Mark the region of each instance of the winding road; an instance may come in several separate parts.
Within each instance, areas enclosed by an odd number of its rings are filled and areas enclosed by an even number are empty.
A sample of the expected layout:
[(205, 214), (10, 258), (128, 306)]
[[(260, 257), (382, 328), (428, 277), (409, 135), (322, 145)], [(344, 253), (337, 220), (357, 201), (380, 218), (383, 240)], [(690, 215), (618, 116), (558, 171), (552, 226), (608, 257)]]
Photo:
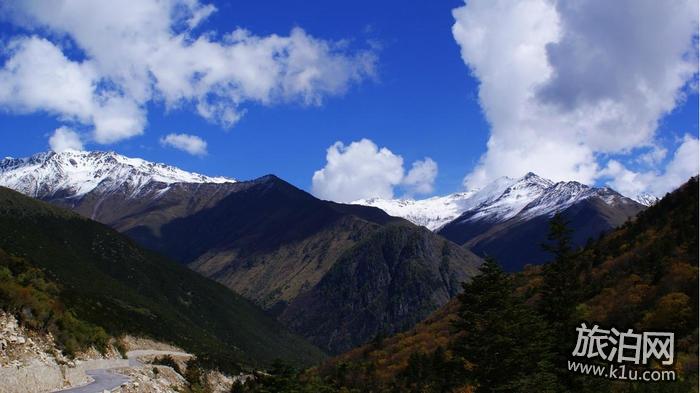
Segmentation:
[[(130, 381), (129, 377), (116, 373), (116, 369), (123, 368), (123, 364), (116, 362), (114, 367), (94, 369), (85, 372), (93, 381), (85, 385), (57, 391), (54, 393), (101, 393), (106, 390), (111, 392), (119, 388), (123, 384)], [(138, 358), (144, 356), (163, 356), (167, 355), (176, 356), (185, 356), (190, 357), (193, 355), (182, 352), (155, 350), (136, 350), (127, 352), (127, 357), (129, 361), (129, 367), (138, 367), (142, 365)]]

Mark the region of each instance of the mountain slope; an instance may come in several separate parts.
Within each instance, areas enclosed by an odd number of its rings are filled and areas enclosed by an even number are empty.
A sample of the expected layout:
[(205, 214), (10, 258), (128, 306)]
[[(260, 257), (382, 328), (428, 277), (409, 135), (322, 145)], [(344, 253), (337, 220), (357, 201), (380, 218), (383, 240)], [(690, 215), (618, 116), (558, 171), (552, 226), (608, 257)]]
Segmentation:
[[(230, 194), (211, 207), (164, 224), (156, 235), (139, 226), (126, 232), (144, 245), (164, 252), (189, 264), (194, 269), (225, 284), (278, 315), (282, 322), (324, 349), (335, 353), (367, 341), (381, 332), (394, 332), (406, 328), (427, 315), (457, 293), (458, 283), (467, 280), (481, 261), (470, 252), (404, 220), (389, 216), (379, 209), (321, 201), (274, 176), (267, 176), (254, 181), (238, 183), (239, 190)], [(337, 326), (331, 323), (316, 324), (328, 315), (328, 305), (352, 302), (347, 293), (341, 290), (342, 286), (357, 279), (363, 269), (381, 269), (380, 265), (390, 270), (384, 274), (364, 274), (363, 287), (351, 295), (373, 298), (375, 303), (372, 313), (358, 306), (338, 315)], [(349, 256), (365, 254), (362, 266), (349, 266), (357, 261)], [(362, 329), (348, 328), (352, 322), (364, 324)], [(375, 247), (383, 248), (385, 252), (375, 253)], [(411, 274), (414, 270), (421, 271), (422, 275)], [(392, 256), (385, 254), (393, 247)], [(396, 235), (402, 239), (394, 242)]]
[(268, 363), (277, 357), (299, 364), (308, 364), (322, 358), (320, 351), (303, 340), (287, 332), (276, 322), (252, 304), (224, 287), (164, 258), (140, 248), (122, 235), (103, 225), (4, 188), (0, 188), (0, 247), (8, 253), (21, 257), (47, 272), (52, 279), (63, 286), (62, 299), (80, 318), (103, 327), (113, 335), (128, 333), (148, 335), (163, 341), (170, 341), (229, 368), (238, 363), (255, 364)]
[[(71, 171), (56, 171), (59, 182), (47, 175), (41, 181), (53, 186), (28, 188), (43, 191), (34, 196), (100, 221), (129, 236), (140, 244), (189, 266), (204, 275), (220, 282), (266, 309), (296, 331), (329, 351), (340, 351), (369, 340), (380, 332), (391, 333), (407, 327), (413, 321), (420, 320), (456, 294), (454, 282), (467, 280), (481, 260), (470, 252), (402, 219), (390, 216), (376, 208), (322, 201), (272, 175), (249, 181), (226, 181), (210, 182), (196, 174), (197, 182), (164, 182), (158, 178), (135, 182), (126, 177), (118, 180), (111, 175), (103, 176), (100, 184), (119, 184), (119, 186), (95, 187), (82, 194), (70, 187), (60, 188), (62, 192), (54, 192), (55, 184), (80, 184), (81, 177), (73, 181)], [(342, 301), (338, 298), (318, 299), (322, 292), (317, 286), (340, 285), (352, 279), (353, 270), (336, 268), (347, 254), (360, 254), (375, 244), (389, 244), (397, 249), (397, 255), (387, 259), (376, 259), (379, 266), (393, 266), (390, 274), (365, 276), (375, 285), (363, 295), (376, 297), (375, 312), (365, 315), (358, 308), (344, 317), (348, 320), (364, 321), (364, 329), (346, 329), (332, 342), (326, 338), (335, 331), (335, 327), (325, 324), (322, 332), (306, 321), (316, 320), (325, 312), (322, 300)], [(4, 166), (14, 168), (0, 175), (0, 181), (9, 174), (30, 171), (18, 163), (39, 161), (50, 163), (58, 159), (57, 155), (38, 155)], [(393, 242), (393, 227), (399, 227), (406, 241)], [(442, 249), (449, 249), (449, 261), (443, 269)], [(82, 153), (86, 157), (114, 156), (113, 153)], [(121, 173), (104, 164), (99, 173)], [(403, 274), (403, 264), (409, 271), (424, 271), (426, 275)], [(135, 159), (113, 157), (112, 164)], [(294, 305), (297, 301), (316, 306), (307, 308)], [(323, 279), (332, 272), (338, 272), (333, 280)], [(333, 296), (341, 296), (340, 292), (329, 291)], [(146, 169), (159, 164), (145, 164)], [(42, 163), (41, 168), (55, 166)], [(401, 313), (392, 311), (402, 306)]]
[[(628, 222), (582, 249), (576, 263), (581, 289), (576, 300), (579, 320), (605, 327), (615, 327), (620, 331), (631, 328), (637, 331), (673, 331), (676, 335), (676, 361), (672, 368), (693, 387), (689, 391), (697, 391), (698, 337), (698, 201), (700, 200), (697, 176)], [(455, 298), (410, 330), (355, 349), (333, 359), (319, 369), (322, 374), (330, 374), (340, 365), (385, 383), (390, 383), (405, 370), (413, 354), (431, 354), (438, 345), (448, 349), (460, 333), (456, 333), (453, 322), (458, 319), (459, 301)], [(520, 293), (532, 304), (538, 301), (539, 288), (542, 284), (542, 266), (531, 266), (524, 271), (513, 275)], [(670, 391), (683, 391), (680, 383), (666, 385)], [(372, 382), (356, 377), (356, 383), (368, 385)], [(629, 385), (620, 387), (620, 391), (630, 389)], [(590, 382), (605, 381), (593, 377)], [(660, 389), (663, 384), (658, 384), (652, 389)]]
[(449, 242), (434, 236), (430, 231), (403, 224), (394, 224), (380, 229), (344, 253), (315, 287), (296, 298), (281, 314), (280, 319), (293, 329), (302, 332), (312, 341), (334, 353), (350, 349), (376, 336), (406, 330), (459, 293), (461, 283), (476, 272), (476, 266), (472, 265), (466, 273), (460, 264), (471, 257), (468, 251), (455, 247)]

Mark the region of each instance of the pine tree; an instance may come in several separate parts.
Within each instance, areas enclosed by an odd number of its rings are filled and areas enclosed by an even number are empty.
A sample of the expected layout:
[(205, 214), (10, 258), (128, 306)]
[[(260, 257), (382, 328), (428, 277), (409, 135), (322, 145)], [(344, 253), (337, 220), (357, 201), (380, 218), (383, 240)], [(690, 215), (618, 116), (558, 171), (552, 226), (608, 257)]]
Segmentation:
[(460, 303), (459, 318), (455, 325), (463, 334), (456, 342), (452, 352), (464, 359), (470, 379), (476, 388), (476, 392), (525, 391), (536, 385), (539, 392), (555, 392), (560, 391), (556, 376), (552, 373), (552, 343), (550, 331), (535, 310), (527, 306), (521, 297), (516, 294), (512, 280), (493, 259), (487, 259), (480, 269), (480, 274), (474, 277), (471, 282), (463, 285), (464, 291), (459, 297)]
[(579, 285), (576, 262), (576, 255), (571, 244), (571, 231), (565, 218), (560, 214), (556, 214), (550, 222), (548, 242), (541, 247), (553, 255), (553, 260), (543, 267), (543, 284), (540, 291), (541, 297), (539, 308), (541, 313), (554, 329), (569, 325), (574, 314), (578, 298)]
[(578, 323), (576, 316), (576, 308), (580, 294), (580, 284), (578, 279), (577, 260), (577, 252), (573, 249), (571, 241), (571, 231), (565, 218), (560, 214), (556, 214), (550, 222), (548, 242), (541, 247), (550, 253), (554, 259), (543, 267), (543, 280), (538, 308), (552, 332), (555, 351), (553, 359), (561, 381), (571, 389), (576, 383), (573, 377), (567, 370), (565, 366), (569, 355), (576, 341), (576, 333), (575, 328)]
[(576, 260), (577, 253), (573, 250), (571, 240), (571, 230), (568, 226), (568, 223), (562, 215), (556, 214), (550, 222), (548, 238), (548, 243), (542, 245), (543, 249), (551, 253), (553, 257), (552, 261), (544, 266), (543, 272), (542, 299), (540, 303), (540, 311), (547, 320), (554, 323), (565, 323), (572, 317), (578, 299), (579, 281), (578, 283)]

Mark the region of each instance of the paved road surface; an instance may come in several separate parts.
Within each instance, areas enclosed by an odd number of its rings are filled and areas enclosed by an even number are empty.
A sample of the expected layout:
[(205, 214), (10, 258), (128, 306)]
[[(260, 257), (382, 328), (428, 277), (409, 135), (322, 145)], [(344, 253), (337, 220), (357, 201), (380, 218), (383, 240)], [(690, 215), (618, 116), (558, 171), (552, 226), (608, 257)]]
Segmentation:
[[(58, 391), (55, 393), (102, 393), (104, 390), (111, 391), (119, 387), (126, 382), (131, 381), (129, 377), (115, 373), (113, 368), (105, 368), (101, 369), (90, 370), (86, 372), (93, 380), (90, 384)], [(135, 350), (127, 353), (130, 367), (137, 367), (143, 365), (137, 358), (142, 356), (161, 355), (184, 356), (193, 356), (190, 354), (181, 352), (152, 350)]]
[(96, 370), (91, 370), (86, 372), (94, 381), (91, 383), (82, 386), (59, 391), (62, 393), (101, 393), (105, 390), (111, 391), (116, 388), (121, 386), (123, 383), (128, 382), (131, 378), (118, 374), (114, 373), (106, 369), (100, 369)]

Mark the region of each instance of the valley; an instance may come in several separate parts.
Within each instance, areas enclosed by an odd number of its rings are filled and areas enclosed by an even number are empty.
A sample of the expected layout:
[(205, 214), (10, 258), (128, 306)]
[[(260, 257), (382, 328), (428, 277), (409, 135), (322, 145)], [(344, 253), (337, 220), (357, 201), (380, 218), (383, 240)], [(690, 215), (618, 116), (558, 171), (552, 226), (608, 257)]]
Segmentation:
[[(15, 310), (33, 310), (21, 323), (57, 336), (57, 350), (68, 354), (87, 350), (102, 351), (125, 335), (141, 335), (176, 345), (197, 357), (197, 369), (219, 369), (232, 390), (238, 373), (248, 373), (254, 382), (238, 383), (243, 390), (283, 382), (316, 388), (371, 386), (375, 389), (415, 382), (405, 371), (431, 359), (449, 369), (461, 334), (455, 332), (463, 290), (482, 270), (485, 258), (494, 259), (513, 272), (514, 292), (529, 304), (538, 303), (541, 281), (550, 259), (540, 244), (548, 242), (551, 217), (559, 217), (571, 228), (570, 246), (578, 251), (578, 278), (587, 288), (579, 299), (582, 318), (605, 318), (600, 303), (617, 304), (606, 297), (609, 291), (626, 291), (626, 275), (603, 268), (621, 255), (610, 248), (618, 237), (649, 231), (667, 232), (645, 217), (669, 214), (679, 223), (678, 210), (693, 197), (681, 196), (691, 185), (648, 207), (611, 189), (590, 187), (574, 182), (553, 182), (531, 173), (519, 179), (500, 179), (485, 188), (425, 201), (395, 203), (373, 199), (344, 204), (320, 200), (273, 175), (245, 181), (191, 174), (174, 168), (102, 152), (68, 152), (1, 161), (0, 184), (9, 185), (34, 198), (0, 187), (0, 261), (5, 261)], [(98, 384), (112, 385), (137, 380), (148, 383), (159, 378), (151, 371), (120, 369), (129, 377), (114, 377), (110, 365), (92, 371)], [(186, 381), (174, 371), (172, 385), (190, 389), (206, 380), (200, 372)], [(70, 309), (70, 316), (43, 315), (47, 303)], [(23, 300), (15, 293), (25, 286), (36, 293), (36, 301)], [(643, 269), (667, 271), (668, 280), (681, 280), (674, 270), (644, 265)], [(428, 366), (426, 384), (446, 378)], [(642, 305), (639, 322), (659, 313)], [(28, 271), (36, 274), (42, 284), (22, 281)], [(339, 369), (352, 370), (352, 381), (338, 377)], [(665, 294), (657, 293), (643, 305), (663, 301)], [(594, 276), (613, 287), (600, 288), (590, 281)], [(72, 328), (60, 318), (79, 318)], [(683, 362), (693, 357), (683, 343)], [(291, 371), (321, 364), (305, 374)], [(629, 273), (647, 279), (648, 271)]]

